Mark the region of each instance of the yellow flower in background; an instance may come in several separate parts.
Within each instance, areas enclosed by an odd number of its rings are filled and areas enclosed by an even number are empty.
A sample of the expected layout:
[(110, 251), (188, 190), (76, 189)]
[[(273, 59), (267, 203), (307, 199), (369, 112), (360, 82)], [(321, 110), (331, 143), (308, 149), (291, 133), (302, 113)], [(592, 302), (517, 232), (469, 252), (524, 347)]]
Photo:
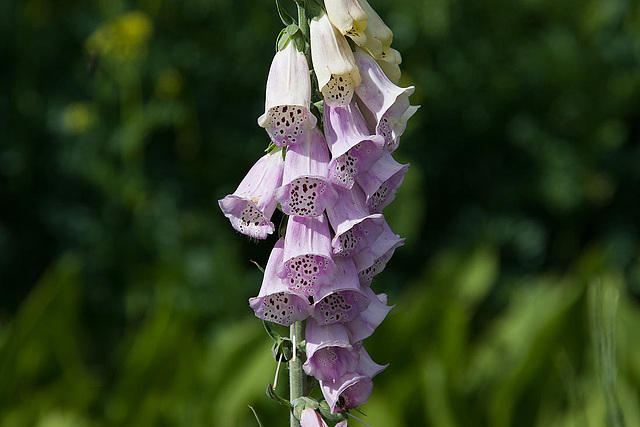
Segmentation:
[(176, 98), (180, 93), (184, 83), (184, 79), (181, 73), (177, 70), (173, 68), (161, 70), (156, 82), (156, 91), (161, 97), (168, 98)]
[(95, 107), (92, 103), (84, 102), (76, 102), (68, 105), (64, 110), (62, 114), (62, 128), (66, 134), (77, 135), (85, 132), (90, 129), (96, 124), (98, 117)]
[(146, 43), (153, 33), (153, 23), (148, 15), (139, 11), (132, 11), (119, 16), (103, 24), (93, 33), (89, 37), (86, 42), (87, 49), (91, 52), (97, 52), (103, 57), (119, 61), (130, 61), (145, 55)]

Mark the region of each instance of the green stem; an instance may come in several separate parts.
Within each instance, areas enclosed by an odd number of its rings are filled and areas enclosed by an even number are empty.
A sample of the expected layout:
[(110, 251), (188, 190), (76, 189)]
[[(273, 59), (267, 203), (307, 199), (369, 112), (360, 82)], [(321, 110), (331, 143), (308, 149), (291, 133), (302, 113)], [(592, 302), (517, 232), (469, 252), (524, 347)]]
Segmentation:
[(296, 0), (297, 9), (298, 13), (298, 25), (303, 35), (305, 42), (304, 53), (308, 63), (309, 67), (312, 68), (311, 56), (310, 51), (310, 32), (307, 14), (306, 9), (306, 0)]
[[(305, 391), (306, 375), (302, 369), (303, 359), (296, 354), (298, 345), (304, 338), (304, 321), (299, 321), (290, 326), (290, 337), (293, 343), (293, 347), (294, 357), (289, 362), (290, 397), (290, 402), (292, 402), (296, 399), (305, 395), (306, 389)], [(292, 412), (290, 416), (290, 427), (300, 427), (300, 423), (295, 417)]]

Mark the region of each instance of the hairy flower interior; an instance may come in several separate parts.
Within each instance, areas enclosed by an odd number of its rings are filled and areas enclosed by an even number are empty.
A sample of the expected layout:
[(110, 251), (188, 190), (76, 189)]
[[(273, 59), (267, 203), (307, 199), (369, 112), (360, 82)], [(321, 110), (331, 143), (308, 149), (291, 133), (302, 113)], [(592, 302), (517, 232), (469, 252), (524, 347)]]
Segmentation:
[(238, 231), (249, 236), (257, 238), (263, 235), (264, 233), (263, 227), (267, 227), (270, 225), (270, 221), (266, 218), (260, 210), (250, 203), (246, 203), (246, 205), (238, 217), (234, 221)]
[(322, 90), (326, 103), (331, 106), (344, 106), (349, 104), (352, 99), (354, 89), (352, 81), (346, 76), (340, 76), (332, 75), (330, 79)]
[[(357, 314), (352, 312), (355, 307), (351, 304), (347, 302), (345, 298), (339, 291), (328, 295), (316, 304), (316, 312), (322, 314), (323, 323), (328, 324), (340, 322), (347, 322)], [(353, 298), (355, 303), (358, 297), (354, 295)]]
[(272, 139), (276, 144), (283, 145), (289, 145), (299, 143), (299, 137), (303, 134), (305, 122), (307, 118), (306, 110), (299, 106), (291, 106), (285, 105), (273, 107), (269, 111), (269, 116), (271, 120), (268, 129)]
[(319, 275), (325, 272), (328, 268), (326, 259), (322, 256), (307, 254), (290, 259), (285, 264), (285, 268), (288, 272), (285, 282), (288, 288), (308, 296), (312, 296), (316, 294), (317, 288), (320, 284)]
[(280, 324), (288, 324), (292, 323), (292, 317), (294, 310), (293, 304), (291, 302), (291, 297), (283, 292), (265, 297), (262, 302), (262, 318), (268, 321)]
[(300, 177), (290, 183), (289, 195), (289, 199), (285, 202), (286, 208), (292, 215), (303, 216), (316, 216), (321, 214), (325, 207), (317, 203), (319, 197), (327, 191), (328, 182), (314, 177)]

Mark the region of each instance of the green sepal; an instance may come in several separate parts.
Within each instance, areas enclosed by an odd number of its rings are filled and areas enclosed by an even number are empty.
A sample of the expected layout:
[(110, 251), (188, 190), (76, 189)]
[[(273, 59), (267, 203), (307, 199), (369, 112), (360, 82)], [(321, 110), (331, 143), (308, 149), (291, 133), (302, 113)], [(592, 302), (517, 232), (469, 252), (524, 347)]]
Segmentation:
[(287, 362), (292, 359), (293, 353), (293, 345), (291, 341), (288, 337), (279, 337), (273, 344), (271, 348), (271, 353), (276, 361), (280, 360), (283, 362)]
[(300, 29), (296, 24), (292, 24), (282, 29), (278, 36), (276, 43), (276, 47), (277, 51), (283, 50), (292, 39), (296, 45), (297, 50), (303, 53), (304, 49), (304, 38)]
[(332, 413), (328, 404), (324, 399), (319, 403), (318, 410), (324, 419), (325, 418), (327, 421), (334, 422), (338, 422), (343, 421), (347, 419), (346, 413), (344, 412)]
[(321, 101), (314, 102), (313, 105), (318, 111), (321, 117), (322, 115), (323, 117), (323, 112), (324, 102), (323, 100), (319, 100)]
[(312, 398), (305, 396), (294, 399), (291, 403), (293, 404), (293, 413), (296, 419), (300, 420), (302, 411), (306, 409), (311, 409), (316, 410), (319, 406), (318, 401)]
[(288, 26), (296, 23), (294, 19), (281, 5), (279, 0), (276, 0), (276, 7), (281, 20), (284, 25)]
[(266, 393), (268, 397), (287, 407), (292, 408), (292, 407), (291, 403), (287, 400), (281, 397), (276, 393), (271, 384), (272, 383), (269, 383), (267, 388)]
[(278, 146), (274, 143), (271, 141), (267, 148), (264, 151), (264, 152), (269, 154), (270, 153), (274, 151), (274, 150), (278, 148)]
[(270, 338), (274, 341), (276, 341), (281, 338), (281, 334), (276, 330), (275, 325), (274, 323), (263, 320), (262, 321), (263, 325), (266, 331)]
[(248, 406), (253, 413), (254, 417), (255, 417), (257, 422), (259, 426), (259, 427), (263, 427), (263, 425), (260, 420), (256, 412), (252, 406), (248, 405)]
[(323, 12), (327, 12), (324, 6), (324, 2), (322, 2), (315, 0), (309, 0), (305, 2), (306, 9), (306, 13), (309, 20), (311, 20), (319, 16)]
[[(288, 215), (282, 215), (278, 228), (278, 234), (279, 238), (283, 237), (285, 236), (288, 223)], [(278, 208), (281, 212), (283, 210), (282, 209), (280, 204), (278, 204)]]

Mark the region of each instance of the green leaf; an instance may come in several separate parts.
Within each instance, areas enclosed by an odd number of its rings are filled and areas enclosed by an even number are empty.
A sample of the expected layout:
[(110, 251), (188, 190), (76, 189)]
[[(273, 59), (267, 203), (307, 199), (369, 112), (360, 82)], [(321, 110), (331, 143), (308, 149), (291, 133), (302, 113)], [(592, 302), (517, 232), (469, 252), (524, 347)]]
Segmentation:
[(295, 20), (294, 19), (281, 5), (279, 0), (276, 0), (276, 5), (278, 12), (278, 13), (283, 24), (287, 26), (294, 24), (295, 24)]
[(256, 412), (252, 406), (248, 405), (249, 409), (250, 408), (254, 415), (259, 426), (259, 427), (263, 427), (263, 426)]
[(292, 407), (291, 403), (287, 400), (281, 397), (276, 393), (271, 384), (272, 383), (269, 383), (266, 392), (267, 396), (272, 399), (284, 406), (288, 406), (289, 408), (293, 408)]

